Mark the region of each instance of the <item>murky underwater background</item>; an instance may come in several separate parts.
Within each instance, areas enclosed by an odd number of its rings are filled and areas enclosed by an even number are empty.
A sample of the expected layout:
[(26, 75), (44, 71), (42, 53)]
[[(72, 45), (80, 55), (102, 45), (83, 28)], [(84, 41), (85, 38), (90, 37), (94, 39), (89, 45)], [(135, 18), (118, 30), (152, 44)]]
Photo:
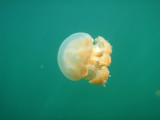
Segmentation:
[[(7, 1), (2, 0), (0, 3), (0, 56), (0, 120), (90, 120), (117, 120), (121, 119), (126, 120), (160, 120), (160, 33), (160, 1), (156, 0), (140, 0), (129, 2), (121, 1), (106, 1), (104, 0), (90, 1), (85, 0), (79, 1), (74, 0), (54, 1)], [(112, 62), (110, 68), (111, 76), (108, 80), (106, 87), (89, 84), (85, 79), (75, 82), (69, 80), (64, 77), (59, 68), (57, 62), (57, 55), (59, 47), (64, 39), (75, 32), (84, 32), (88, 33), (94, 38), (101, 36), (107, 39), (113, 47)]]

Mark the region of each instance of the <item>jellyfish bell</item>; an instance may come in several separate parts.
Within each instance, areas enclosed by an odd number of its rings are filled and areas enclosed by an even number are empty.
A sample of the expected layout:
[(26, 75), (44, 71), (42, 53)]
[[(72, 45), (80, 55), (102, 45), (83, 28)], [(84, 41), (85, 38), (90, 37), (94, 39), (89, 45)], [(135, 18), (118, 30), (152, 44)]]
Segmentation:
[(68, 79), (73, 80), (79, 80), (87, 75), (88, 64), (90, 59), (93, 48), (93, 40), (91, 36), (89, 34), (85, 33), (76, 33), (74, 34), (73, 34), (64, 40), (64, 41), (60, 47), (58, 54), (58, 64), (62, 72)]
[(74, 33), (64, 40), (59, 49), (58, 56), (58, 64), (63, 74), (69, 79), (75, 81), (85, 78), (87, 81), (88, 79), (90, 83), (99, 85), (100, 84), (105, 84), (107, 79), (109, 76), (109, 71), (107, 67), (108, 66), (109, 66), (111, 62), (111, 58), (110, 55), (112, 51), (112, 47), (111, 46), (103, 37), (99, 37), (94, 40), (89, 34), (85, 33)]

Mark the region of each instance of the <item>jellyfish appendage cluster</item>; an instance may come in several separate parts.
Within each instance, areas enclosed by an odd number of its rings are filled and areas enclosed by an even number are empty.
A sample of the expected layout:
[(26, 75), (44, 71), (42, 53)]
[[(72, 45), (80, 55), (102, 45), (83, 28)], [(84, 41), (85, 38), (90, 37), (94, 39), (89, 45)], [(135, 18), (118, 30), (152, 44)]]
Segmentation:
[(110, 54), (112, 53), (112, 47), (109, 42), (104, 39), (104, 38), (99, 36), (94, 40), (89, 34), (85, 33), (75, 33), (71, 35), (64, 40), (59, 49), (58, 56), (58, 64), (63, 74), (69, 79), (75, 81), (82, 80), (80, 79), (84, 78), (89, 81), (89, 83), (94, 84), (101, 85), (99, 84), (105, 85), (106, 82), (109, 76), (109, 71), (107, 67), (111, 64), (111, 58)]

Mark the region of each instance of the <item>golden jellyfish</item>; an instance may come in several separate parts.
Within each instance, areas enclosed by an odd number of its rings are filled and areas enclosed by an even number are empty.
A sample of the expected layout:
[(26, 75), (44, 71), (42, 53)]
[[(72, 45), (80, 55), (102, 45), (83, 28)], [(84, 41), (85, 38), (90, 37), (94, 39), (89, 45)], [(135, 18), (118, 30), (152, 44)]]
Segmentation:
[(109, 42), (104, 39), (104, 38), (99, 36), (94, 40), (89, 34), (85, 33), (74, 33), (65, 39), (61, 45), (58, 52), (58, 64), (63, 74), (69, 79), (73, 81), (77, 81), (83, 78), (84, 78), (87, 80), (89, 80), (89, 83), (94, 84), (101, 85), (99, 84), (105, 85), (106, 82), (109, 76), (109, 71), (107, 67), (108, 66), (111, 64), (111, 58), (110, 54), (112, 53), (112, 47)]

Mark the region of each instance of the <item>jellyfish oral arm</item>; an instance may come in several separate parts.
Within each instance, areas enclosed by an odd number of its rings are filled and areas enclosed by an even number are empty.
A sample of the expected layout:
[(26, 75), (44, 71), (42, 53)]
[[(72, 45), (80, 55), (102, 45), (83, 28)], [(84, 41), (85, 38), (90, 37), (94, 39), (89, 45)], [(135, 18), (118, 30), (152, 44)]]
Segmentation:
[(112, 52), (112, 48), (110, 44), (103, 38), (102, 37), (98, 37), (95, 41), (96, 44), (95, 44), (93, 52), (91, 58), (90, 64), (88, 68), (89, 68), (88, 70), (88, 74), (85, 78), (87, 81), (88, 79), (90, 83), (95, 84), (105, 84), (107, 79), (108, 79), (109, 75), (109, 71), (107, 67), (108, 66), (111, 64), (111, 59), (110, 55)]

